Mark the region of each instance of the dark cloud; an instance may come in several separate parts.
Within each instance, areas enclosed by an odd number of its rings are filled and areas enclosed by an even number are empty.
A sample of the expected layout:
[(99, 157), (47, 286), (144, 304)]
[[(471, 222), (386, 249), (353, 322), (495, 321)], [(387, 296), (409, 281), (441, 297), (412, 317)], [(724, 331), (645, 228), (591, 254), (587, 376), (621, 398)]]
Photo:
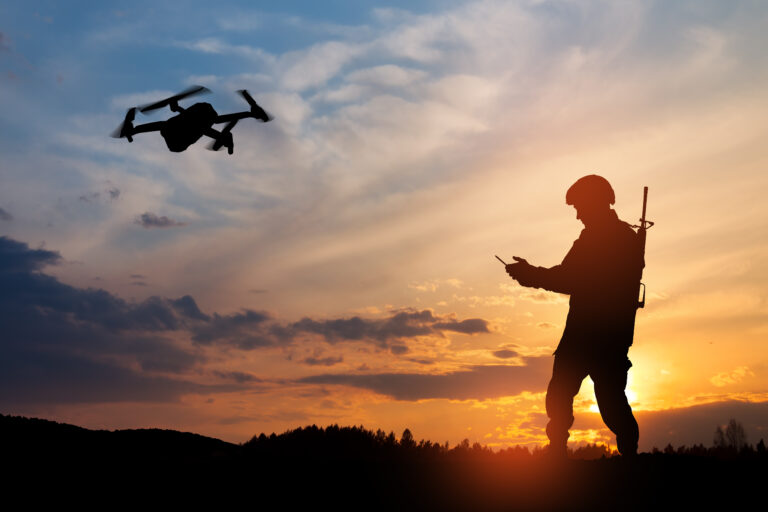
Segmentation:
[(654, 446), (662, 448), (671, 442), (675, 446), (697, 444), (712, 445), (714, 433), (717, 426), (725, 426), (732, 417), (744, 425), (749, 443), (756, 444), (762, 437), (768, 443), (768, 401), (758, 402), (749, 402), (730, 400), (702, 405), (658, 411), (638, 411), (636, 414), (641, 433), (641, 447), (648, 449)]
[(257, 383), (263, 382), (263, 380), (252, 374), (248, 373), (235, 371), (229, 372), (217, 371), (213, 371), (214, 375), (223, 379), (229, 380), (233, 380), (238, 383), (248, 383), (252, 382)]
[[(197, 385), (185, 376), (200, 376), (200, 366), (206, 361), (203, 346), (216, 346), (247, 350), (294, 344), (310, 337), (333, 344), (343, 341), (371, 343), (381, 349), (400, 355), (408, 352), (407, 339), (424, 335), (442, 335), (443, 331), (470, 333), (487, 331), (486, 321), (478, 319), (459, 321), (452, 317), (435, 315), (431, 311), (402, 310), (381, 319), (350, 318), (315, 320), (308, 317), (293, 323), (279, 323), (267, 313), (248, 309), (232, 314), (204, 313), (190, 295), (174, 299), (152, 296), (142, 301), (127, 301), (102, 289), (70, 286), (43, 272), (45, 266), (58, 264), (62, 259), (58, 252), (42, 249), (31, 249), (26, 244), (0, 236), (0, 385), (5, 391), (0, 394), (0, 402), (44, 401), (46, 395), (51, 403), (113, 400), (176, 400), (182, 393), (221, 389)], [(218, 375), (232, 382), (229, 386), (247, 387), (257, 378), (244, 374)], [(302, 363), (329, 366), (342, 362), (341, 357), (322, 357), (317, 353)]]
[(409, 361), (424, 365), (431, 365), (435, 364), (435, 360), (424, 359), (408, 358)]
[(13, 216), (8, 212), (2, 208), (0, 208), (0, 220), (7, 221), (11, 221), (13, 220)]
[(62, 259), (58, 252), (41, 249), (31, 250), (27, 245), (3, 236), (0, 239), (0, 274), (7, 275), (29, 273), (39, 271), (45, 266), (59, 263)]
[[(62, 261), (58, 252), (41, 249), (30, 249), (26, 244), (4, 237), (0, 238), (0, 362), (0, 403), (31, 401), (70, 402), (110, 400), (166, 400), (186, 392), (202, 392), (210, 388), (185, 381), (181, 376), (203, 360), (199, 352), (189, 343), (185, 346), (165, 336), (166, 332), (189, 329), (190, 324), (206, 320), (189, 296), (174, 300), (152, 297), (140, 302), (128, 302), (104, 290), (69, 286), (42, 272), (43, 267)], [(158, 372), (177, 374), (179, 378), (152, 374)]]
[(492, 352), (492, 354), (497, 357), (504, 359), (517, 357), (518, 353), (515, 351), (507, 349), (503, 349)]
[(131, 284), (135, 286), (146, 286), (148, 285), (144, 282), (140, 281), (135, 281), (131, 283)]
[(219, 341), (246, 350), (275, 345), (276, 341), (264, 332), (263, 326), (270, 318), (268, 314), (251, 310), (244, 310), (243, 312), (230, 315), (221, 315), (214, 313), (213, 317), (206, 317), (205, 321), (192, 327), (192, 340), (201, 344), (209, 344)]
[(186, 225), (186, 223), (176, 221), (165, 216), (158, 216), (155, 214), (150, 212), (146, 212), (136, 217), (133, 223), (140, 225), (145, 228), (160, 228), (181, 227)]
[(157, 402), (175, 401), (183, 394), (230, 390), (231, 386), (207, 386), (183, 380), (138, 373), (120, 366), (66, 354), (36, 354), (32, 357), (28, 352), (9, 353), (5, 350), (0, 362), (0, 402), (3, 406), (33, 404), (68, 403), (90, 403), (132, 401)]
[(97, 200), (98, 200), (99, 196), (100, 196), (100, 192), (92, 192), (85, 194), (81, 195), (78, 199), (83, 202), (91, 202)]
[(305, 364), (315, 366), (332, 366), (339, 363), (343, 362), (343, 356), (336, 357), (328, 356), (330, 357), (321, 358), (309, 357), (301, 361)]
[[(768, 443), (768, 401), (752, 402), (733, 400), (725, 400), (717, 402), (689, 407), (668, 409), (657, 411), (635, 411), (640, 430), (640, 450), (647, 451), (655, 447), (662, 449), (668, 444), (675, 446), (700, 444), (712, 446), (715, 429), (719, 426), (725, 426), (732, 417), (743, 425), (747, 434), (747, 441), (754, 445), (762, 438)], [(605, 427), (598, 413), (577, 414), (573, 429), (601, 429)]]
[(343, 385), (366, 389), (400, 400), (411, 401), (423, 399), (455, 399), (459, 400), (474, 399), (479, 400), (516, 395), (524, 391), (538, 392), (545, 389), (551, 370), (551, 357), (524, 358), (525, 366), (500, 365), (472, 366), (465, 369), (445, 374), (386, 373), (376, 374), (325, 374), (307, 377), (298, 381), (302, 383)]
[(404, 339), (430, 335), (442, 335), (443, 331), (451, 331), (472, 334), (489, 332), (486, 321), (482, 319), (470, 319), (458, 321), (450, 317), (442, 317), (429, 310), (410, 310), (394, 311), (390, 317), (382, 319), (365, 319), (358, 316), (340, 319), (314, 320), (306, 317), (290, 325), (286, 334), (293, 336), (302, 332), (320, 335), (330, 344), (342, 341), (370, 341), (383, 348), (388, 348), (394, 353), (399, 354), (407, 352), (407, 347), (400, 342)]
[(210, 317), (202, 312), (197, 305), (193, 297), (186, 295), (178, 299), (169, 300), (170, 303), (177, 312), (186, 317), (192, 319), (204, 321), (208, 321)]
[(141, 274), (130, 274), (130, 276), (129, 277), (133, 279), (146, 279), (146, 276), (145, 276)]
[(453, 320), (448, 322), (440, 322), (433, 324), (433, 327), (440, 330), (445, 330), (468, 334), (486, 333), (490, 332), (487, 326), (487, 322), (482, 319), (466, 319), (468, 320), (458, 321)]
[[(103, 193), (107, 199), (111, 201), (119, 198), (121, 191), (117, 187), (111, 186), (111, 187), (98, 191), (88, 192), (78, 197), (80, 201), (89, 203), (91, 202), (98, 201), (101, 197)], [(61, 82), (57, 76), (57, 81)]]

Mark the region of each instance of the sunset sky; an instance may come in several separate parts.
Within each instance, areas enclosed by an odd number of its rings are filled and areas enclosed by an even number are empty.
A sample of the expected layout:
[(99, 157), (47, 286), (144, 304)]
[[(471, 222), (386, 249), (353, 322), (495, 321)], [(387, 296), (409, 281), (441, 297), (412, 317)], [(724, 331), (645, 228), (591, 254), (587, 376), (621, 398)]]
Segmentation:
[[(12, 1), (0, 4), (0, 361), (0, 413), (40, 417), (95, 428), (161, 427), (195, 432), (235, 442), (308, 424), (362, 425), (453, 444), (465, 438), (495, 447), (546, 443), (544, 394), (568, 309), (567, 296), (519, 286), (492, 255), (549, 266), (559, 263), (583, 227), (564, 199), (567, 188), (582, 175), (597, 173), (612, 182), (619, 217), (634, 224), (640, 216), (643, 186), (649, 186), (648, 218), (654, 221), (646, 250), (647, 307), (638, 312), (628, 394), (641, 426), (640, 448), (711, 442), (715, 428), (735, 418), (746, 426), (749, 443), (768, 438), (768, 107), (768, 4), (757, 1), (464, 1), (100, 2)], [(203, 139), (183, 153), (170, 153), (158, 133), (137, 135), (133, 143), (108, 137), (131, 107), (162, 99), (197, 83), (213, 92), (181, 102), (209, 101), (220, 114), (248, 108), (236, 91), (245, 88), (275, 119), (267, 124), (246, 118), (234, 130), (234, 154), (208, 151)], [(584, 380), (571, 441), (616, 443), (596, 412), (591, 381)], [(137, 116), (137, 124), (169, 118), (167, 110)]]

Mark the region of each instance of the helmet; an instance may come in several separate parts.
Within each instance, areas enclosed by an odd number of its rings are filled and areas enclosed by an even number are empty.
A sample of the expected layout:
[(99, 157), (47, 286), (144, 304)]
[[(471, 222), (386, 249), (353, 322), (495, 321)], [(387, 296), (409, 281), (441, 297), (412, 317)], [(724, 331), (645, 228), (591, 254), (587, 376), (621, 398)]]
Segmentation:
[(592, 174), (583, 177), (576, 181), (568, 190), (566, 194), (566, 204), (573, 205), (587, 203), (613, 205), (615, 202), (615, 194), (609, 182), (604, 178), (600, 176)]

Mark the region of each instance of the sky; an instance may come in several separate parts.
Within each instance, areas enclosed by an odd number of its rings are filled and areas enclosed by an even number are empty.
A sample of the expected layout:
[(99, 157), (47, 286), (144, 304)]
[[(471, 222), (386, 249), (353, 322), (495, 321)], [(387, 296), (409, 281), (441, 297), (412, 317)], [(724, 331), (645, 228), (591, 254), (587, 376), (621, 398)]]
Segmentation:
[[(563, 196), (580, 176), (597, 173), (611, 181), (620, 218), (634, 224), (640, 216), (643, 186), (649, 186), (646, 266), (647, 306), (638, 312), (627, 393), (641, 426), (640, 448), (711, 442), (716, 427), (734, 418), (744, 424), (750, 443), (768, 437), (768, 219), (765, 135), (768, 131), (768, 5), (757, 1), (626, 1), (228, 2), (11, 2), (0, 4), (0, 386), (0, 412), (47, 418), (93, 428), (158, 427), (197, 432), (234, 442), (310, 424), (362, 425), (454, 445), (465, 438), (493, 447), (545, 444), (544, 394), (568, 309), (567, 296), (517, 285), (493, 256), (521, 256), (542, 267), (559, 263), (583, 228)], [(109, 137), (129, 108), (161, 99), (193, 85), (205, 85), (212, 93), (182, 101), (182, 106), (206, 100), (221, 114), (248, 109), (236, 90), (246, 89), (275, 119), (267, 124), (245, 118), (234, 130), (234, 154), (208, 151), (203, 139), (182, 153), (170, 153), (158, 133), (138, 134), (133, 143)], [(586, 378), (577, 399), (571, 442), (616, 442), (596, 412), (592, 383)], [(168, 119), (169, 111), (137, 114), (137, 124)]]

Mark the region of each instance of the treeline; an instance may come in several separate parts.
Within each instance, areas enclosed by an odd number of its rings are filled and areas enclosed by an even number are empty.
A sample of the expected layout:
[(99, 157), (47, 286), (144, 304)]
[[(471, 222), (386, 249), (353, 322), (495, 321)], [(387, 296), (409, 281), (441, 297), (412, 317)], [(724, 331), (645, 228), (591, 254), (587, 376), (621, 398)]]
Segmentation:
[[(335, 424), (325, 427), (314, 425), (289, 430), (279, 435), (274, 433), (268, 436), (263, 433), (253, 437), (242, 445), (248, 453), (260, 455), (309, 456), (327, 457), (394, 456), (406, 456), (430, 459), (437, 457), (492, 457), (513, 459), (518, 458), (524, 459), (546, 457), (546, 449), (538, 446), (531, 449), (524, 446), (513, 446), (496, 450), (476, 442), (471, 444), (468, 438), (452, 448), (448, 442), (442, 444), (423, 439), (417, 442), (409, 428), (405, 429), (399, 439), (393, 431), (369, 430), (362, 426), (340, 426)], [(648, 455), (671, 455), (722, 458), (724, 459), (766, 457), (766, 447), (762, 438), (755, 447), (745, 442), (731, 443), (716, 443), (708, 448), (702, 444), (674, 447), (670, 444), (662, 449), (654, 447)], [(569, 448), (569, 458), (576, 460), (591, 460), (619, 456), (617, 452), (602, 444), (587, 444)]]

